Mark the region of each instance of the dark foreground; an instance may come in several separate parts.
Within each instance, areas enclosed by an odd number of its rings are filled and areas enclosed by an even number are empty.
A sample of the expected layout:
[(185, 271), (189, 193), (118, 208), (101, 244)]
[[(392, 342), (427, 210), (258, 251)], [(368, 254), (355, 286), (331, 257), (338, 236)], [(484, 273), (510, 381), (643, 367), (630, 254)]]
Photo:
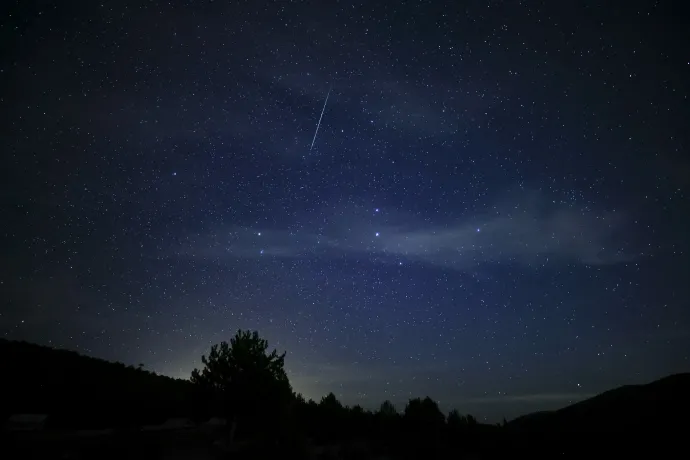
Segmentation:
[[(5, 372), (0, 400), (0, 415), (4, 421), (0, 437), (0, 459), (238, 459), (244, 458), (335, 459), (408, 459), (605, 458), (662, 458), (686, 451), (684, 444), (690, 403), (690, 374), (673, 375), (647, 384), (621, 387), (556, 411), (528, 415), (498, 426), (481, 424), (474, 417), (453, 411), (445, 416), (432, 398), (412, 398), (401, 413), (387, 400), (376, 411), (342, 405), (331, 392), (318, 403), (290, 393), (285, 401), (275, 399), (274, 404), (265, 404), (265, 392), (254, 410), (242, 412), (234, 443), (230, 445), (227, 424), (223, 424), (224, 404), (202, 385), (161, 376), (145, 370), (30, 344), (0, 340), (0, 361)], [(237, 401), (253, 393), (249, 386), (235, 395)]]
[(46, 432), (4, 433), (2, 443), (2, 459), (110, 459), (125, 460), (144, 459), (148, 460), (189, 459), (206, 460), (263, 458), (326, 459), (429, 459), (434, 458), (455, 459), (556, 458), (633, 458), (675, 456), (684, 450), (682, 445), (683, 433), (676, 432), (662, 432), (655, 430), (601, 434), (589, 433), (571, 433), (566, 436), (546, 432), (525, 434), (501, 430), (474, 452), (454, 451), (431, 445), (414, 447), (406, 451), (387, 453), (376, 452), (366, 440), (320, 446), (309, 440), (299, 440), (300, 445), (290, 443), (279, 445), (273, 443), (241, 441), (235, 444), (233, 450), (227, 447), (224, 430), (198, 428), (153, 432), (110, 433), (52, 433)]

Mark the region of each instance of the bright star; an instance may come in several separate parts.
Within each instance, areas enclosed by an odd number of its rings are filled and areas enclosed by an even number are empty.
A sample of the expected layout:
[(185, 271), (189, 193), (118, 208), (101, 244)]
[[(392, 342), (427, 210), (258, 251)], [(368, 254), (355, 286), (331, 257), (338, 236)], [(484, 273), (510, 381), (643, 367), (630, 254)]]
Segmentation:
[(375, 208), (375, 212), (377, 212), (377, 213), (381, 210), (379, 208)]
[(261, 236), (261, 232), (258, 232), (257, 235), (260, 236)]
[(380, 233), (378, 232), (376, 232), (375, 236), (378, 237), (379, 237)]

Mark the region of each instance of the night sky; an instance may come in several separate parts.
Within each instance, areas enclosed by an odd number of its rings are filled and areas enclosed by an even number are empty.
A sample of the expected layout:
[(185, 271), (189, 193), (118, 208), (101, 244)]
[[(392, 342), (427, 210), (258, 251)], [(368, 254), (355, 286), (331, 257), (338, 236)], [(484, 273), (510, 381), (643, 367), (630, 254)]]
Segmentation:
[(585, 2), (557, 1), (372, 2), (142, 1), (56, 2), (3, 1), (0, 13), (1, 202), (0, 336), (69, 349), (186, 379), (212, 344), (229, 339), (239, 327), (259, 330), (272, 347), (287, 351), (286, 366), (294, 389), (315, 400), (332, 390), (343, 402), (373, 408), (387, 398), (400, 405), (411, 397), (430, 395), (446, 410), (452, 406), (490, 421), (563, 405), (618, 385), (645, 382), (690, 368), (690, 209), (688, 198), (690, 182), (690, 43), (683, 2), (641, 1)]

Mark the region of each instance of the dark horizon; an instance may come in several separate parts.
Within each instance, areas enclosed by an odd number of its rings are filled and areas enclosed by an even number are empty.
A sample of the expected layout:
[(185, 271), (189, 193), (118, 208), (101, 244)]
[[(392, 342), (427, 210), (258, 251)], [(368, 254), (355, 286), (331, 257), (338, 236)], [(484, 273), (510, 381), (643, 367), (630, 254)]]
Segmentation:
[(228, 339), (238, 329), (258, 330), (274, 348), (287, 351), (286, 369), (295, 390), (314, 400), (332, 391), (345, 404), (395, 402), (428, 395), (442, 404), (493, 421), (567, 404), (571, 399), (690, 370), (690, 258), (689, 63), (685, 8), (672, 2), (614, 1), (605, 8), (577, 2), (511, 3), (469, 1), (462, 4), (363, 2), (317, 9), (302, 1), (289, 4), (208, 2), (170, 5), (106, 0), (89, 5), (37, 2), (2, 5), (0, 19), (4, 58), (0, 66), (2, 122), (2, 240), (0, 337), (28, 341), (146, 367), (168, 376), (188, 378), (212, 344)]
[[(481, 423), (499, 423), (513, 420), (522, 416), (540, 412), (557, 410), (623, 386), (647, 384), (670, 376), (662, 375), (649, 381), (628, 382), (619, 386), (606, 387), (591, 394), (579, 393), (566, 394), (548, 393), (541, 394), (483, 395), (461, 401), (439, 400), (432, 395), (412, 395), (406, 399), (389, 399), (400, 413), (412, 398), (431, 396), (445, 414), (456, 409), (462, 414), (469, 414), (473, 416)], [(308, 395), (293, 387), (294, 392), (301, 394), (307, 400), (318, 402), (329, 393), (333, 393), (342, 403), (351, 407), (358, 405), (367, 410), (376, 412), (384, 400), (362, 399), (349, 400), (345, 399), (335, 390), (330, 390), (320, 395)], [(161, 373), (149, 367), (144, 363), (134, 363), (122, 362), (122, 364), (136, 368), (140, 367), (144, 370), (168, 377), (190, 381), (189, 376), (178, 376)], [(87, 354), (66, 348), (49, 348), (79, 353), (80, 355), (103, 360), (104, 358)], [(32, 342), (25, 342), (31, 344), (46, 346), (41, 344)], [(487, 408), (498, 408), (498, 410), (487, 410)]]

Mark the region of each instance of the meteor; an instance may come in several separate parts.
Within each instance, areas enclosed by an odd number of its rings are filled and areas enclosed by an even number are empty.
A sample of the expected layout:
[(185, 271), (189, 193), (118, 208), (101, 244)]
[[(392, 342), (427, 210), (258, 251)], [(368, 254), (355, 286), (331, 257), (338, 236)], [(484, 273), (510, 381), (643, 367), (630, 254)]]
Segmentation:
[(332, 85), (328, 92), (322, 110), (315, 132), (310, 148), (309, 152), (310, 154), (312, 150), (317, 136), (320, 125), (326, 106), (330, 93), (332, 89)]

